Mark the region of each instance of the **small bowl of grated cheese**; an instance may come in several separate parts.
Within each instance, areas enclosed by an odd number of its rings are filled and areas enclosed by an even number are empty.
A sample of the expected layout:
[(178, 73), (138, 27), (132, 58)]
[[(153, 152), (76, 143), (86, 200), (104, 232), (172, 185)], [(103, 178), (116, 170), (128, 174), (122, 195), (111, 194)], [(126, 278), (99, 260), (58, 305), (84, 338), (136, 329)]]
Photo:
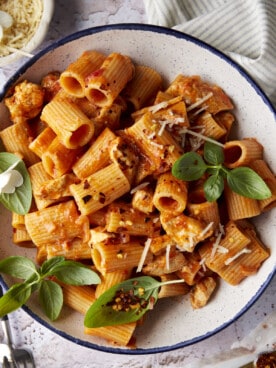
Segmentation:
[(49, 25), (53, 15), (54, 9), (54, 0), (21, 0), (19, 3), (18, 0), (4, 0), (0, 2), (0, 67), (15, 61), (24, 56), (32, 57), (32, 51), (38, 47), (44, 39), (47, 33)]

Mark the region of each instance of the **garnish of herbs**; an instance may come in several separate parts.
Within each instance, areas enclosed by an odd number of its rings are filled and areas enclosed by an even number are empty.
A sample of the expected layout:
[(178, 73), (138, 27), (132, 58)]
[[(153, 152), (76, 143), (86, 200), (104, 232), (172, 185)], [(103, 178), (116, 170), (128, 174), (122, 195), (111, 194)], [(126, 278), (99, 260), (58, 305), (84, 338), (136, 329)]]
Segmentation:
[(159, 288), (163, 285), (178, 283), (184, 283), (182, 279), (160, 282), (149, 276), (139, 276), (141, 277), (132, 278), (115, 285), (103, 293), (91, 306), (85, 316), (84, 325), (87, 327), (99, 327), (123, 324), (137, 321), (149, 310), (153, 308), (158, 299)]
[(248, 167), (239, 167), (232, 169), (225, 167), (224, 162), (224, 156), (223, 147), (211, 142), (206, 141), (204, 147), (203, 156), (195, 152), (188, 152), (182, 155), (174, 164), (172, 168), (172, 174), (177, 178), (186, 181), (194, 181), (200, 179), (206, 172), (208, 176), (204, 184), (204, 193), (207, 201), (211, 202), (217, 200), (221, 195), (224, 190), (225, 180), (231, 190), (245, 197), (260, 200), (268, 198), (272, 195), (269, 188), (265, 182), (255, 171)]
[(25, 304), (33, 292), (38, 291), (39, 302), (44, 312), (49, 319), (53, 321), (57, 319), (61, 311), (63, 304), (63, 295), (62, 288), (55, 279), (63, 283), (78, 286), (83, 285), (100, 284), (100, 278), (97, 273), (92, 270), (88, 267), (79, 262), (67, 260), (63, 257), (57, 256), (45, 261), (40, 267), (37, 267), (33, 261), (25, 257), (19, 256), (11, 256), (0, 261), (0, 272), (21, 279), (25, 281), (16, 283), (0, 298), (0, 315), (1, 319), (5, 315), (19, 308)]

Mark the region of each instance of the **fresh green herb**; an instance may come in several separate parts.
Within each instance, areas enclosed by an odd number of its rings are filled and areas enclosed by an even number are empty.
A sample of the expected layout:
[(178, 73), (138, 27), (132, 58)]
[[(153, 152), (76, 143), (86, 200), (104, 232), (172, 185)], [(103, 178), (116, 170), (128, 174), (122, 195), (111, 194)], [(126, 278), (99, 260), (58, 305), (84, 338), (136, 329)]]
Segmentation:
[(0, 191), (0, 202), (9, 210), (16, 213), (21, 214), (26, 214), (29, 210), (31, 205), (32, 199), (32, 192), (31, 183), (27, 168), (22, 160), (19, 160), (18, 156), (14, 154), (6, 152), (0, 152), (0, 177), (7, 171), (11, 168), (11, 167), (18, 172), (17, 174), (22, 176), (23, 182), (21, 186), (15, 187), (13, 193), (8, 193)]
[(60, 313), (63, 303), (63, 296), (61, 286), (50, 278), (54, 276), (60, 281), (67, 284), (76, 285), (87, 285), (100, 283), (100, 278), (95, 272), (81, 263), (73, 261), (68, 261), (63, 257), (54, 257), (44, 262), (41, 267), (37, 267), (33, 261), (25, 257), (19, 256), (11, 256), (0, 261), (0, 272), (26, 280), (23, 282), (14, 284), (0, 299), (0, 317), (1, 317), (21, 307), (29, 298), (34, 291), (38, 290), (39, 296), (39, 301), (47, 317), (53, 320), (57, 319)]
[(203, 157), (197, 153), (193, 152), (188, 152), (181, 156), (174, 164), (172, 168), (172, 174), (177, 178), (186, 181), (192, 181), (200, 179), (205, 173), (209, 175), (204, 184), (204, 191), (206, 199), (211, 202), (217, 200), (221, 195), (224, 189), (224, 181), (226, 180), (229, 187), (235, 192), (246, 197), (260, 200), (268, 198), (272, 195), (270, 190), (264, 181), (255, 171), (248, 167), (240, 167), (230, 170), (223, 165), (224, 157), (223, 148), (211, 142), (205, 142)]
[(163, 285), (175, 283), (184, 282), (184, 280), (176, 280), (164, 282), (160, 282), (153, 278), (148, 276), (142, 276), (124, 281), (112, 287), (102, 294), (90, 307), (85, 316), (84, 325), (87, 327), (99, 327), (115, 325), (134, 322), (140, 319), (148, 310), (153, 308), (158, 299), (159, 288)]

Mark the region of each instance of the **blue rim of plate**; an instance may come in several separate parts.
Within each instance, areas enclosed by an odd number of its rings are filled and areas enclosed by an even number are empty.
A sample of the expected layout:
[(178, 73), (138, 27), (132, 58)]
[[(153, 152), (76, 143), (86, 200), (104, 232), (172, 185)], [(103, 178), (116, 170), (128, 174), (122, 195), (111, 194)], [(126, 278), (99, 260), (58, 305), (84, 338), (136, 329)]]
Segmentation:
[[(5, 94), (9, 89), (27, 69), (35, 63), (39, 58), (58, 47), (85, 36), (106, 31), (115, 30), (134, 30), (165, 34), (170, 36), (188, 41), (208, 50), (225, 61), (239, 72), (244, 79), (248, 82), (272, 112), (276, 121), (276, 111), (266, 95), (263, 91), (247, 72), (238, 64), (225, 54), (214, 47), (192, 36), (172, 29), (159, 26), (131, 23), (125, 24), (117, 24), (94, 27), (79, 31), (54, 42), (50, 45), (41, 51), (19, 68), (17, 72), (13, 75), (5, 85), (0, 95), (0, 102), (4, 98)], [(192, 345), (213, 336), (227, 327), (243, 315), (256, 302), (266, 289), (276, 272), (276, 266), (269, 275), (264, 283), (260, 287), (258, 291), (239, 312), (232, 318), (217, 328), (207, 332), (207, 333), (192, 339), (168, 346), (164, 346), (153, 348), (139, 348), (135, 349), (117, 348), (99, 345), (76, 338), (62, 331), (57, 329), (38, 316), (27, 306), (22, 307), (23, 310), (43, 326), (64, 338), (79, 345), (108, 353), (134, 355), (138, 355), (153, 354), (171, 351)], [(0, 282), (7, 291), (8, 287), (0, 275)]]

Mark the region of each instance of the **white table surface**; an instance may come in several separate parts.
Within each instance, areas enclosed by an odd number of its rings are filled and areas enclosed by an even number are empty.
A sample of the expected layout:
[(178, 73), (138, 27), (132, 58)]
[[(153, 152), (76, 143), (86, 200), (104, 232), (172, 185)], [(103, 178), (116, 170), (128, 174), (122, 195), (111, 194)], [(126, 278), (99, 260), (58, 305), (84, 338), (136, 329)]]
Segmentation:
[[(70, 341), (53, 333), (32, 319), (25, 311), (21, 310), (14, 312), (10, 316), (14, 338), (17, 346), (32, 348), (37, 368), (65, 368), (69, 367), (80, 368), (93, 368), (100, 367), (117, 368), (121, 367), (136, 368), (175, 367), (187, 367), (193, 364), (199, 364), (199, 367), (203, 367), (202, 358), (208, 358), (219, 353), (230, 351), (235, 346), (243, 345), (250, 333), (258, 327), (257, 333), (251, 337), (250, 344), (257, 345), (262, 343), (260, 330), (267, 328), (267, 317), (273, 320), (271, 336), (276, 336), (275, 310), (276, 276), (253, 306), (234, 323), (212, 337), (190, 346), (170, 352), (139, 356), (133, 355), (116, 355), (93, 350), (77, 345)], [(54, 16), (50, 26), (48, 36), (39, 49), (63, 37), (76, 31), (90, 27), (115, 23), (148, 23), (145, 13), (142, 0), (56, 0), (56, 4)], [(0, 87), (8, 79), (25, 60), (24, 58), (0, 70)], [(3, 339), (3, 334), (0, 329), (0, 343)]]

